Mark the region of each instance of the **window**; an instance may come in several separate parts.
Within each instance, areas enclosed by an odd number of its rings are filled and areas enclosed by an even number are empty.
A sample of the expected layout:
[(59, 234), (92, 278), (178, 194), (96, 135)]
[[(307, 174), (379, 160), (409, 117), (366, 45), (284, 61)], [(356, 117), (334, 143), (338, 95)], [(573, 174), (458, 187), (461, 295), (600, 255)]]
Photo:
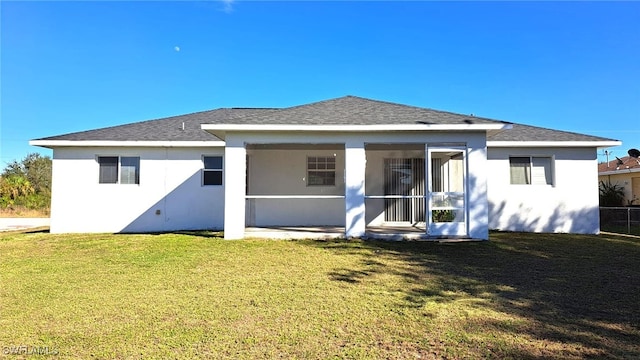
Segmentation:
[(310, 157), (307, 158), (307, 186), (335, 186), (335, 157)]
[(223, 181), (223, 161), (222, 156), (204, 156), (203, 159), (204, 164), (203, 173), (203, 180), (202, 184), (206, 186), (213, 185), (222, 185)]
[(104, 184), (113, 183), (113, 184), (117, 183), (118, 173), (118, 157), (98, 157), (99, 167), (100, 167), (99, 174), (99, 183)]
[(140, 157), (120, 157), (120, 168), (121, 172), (120, 177), (120, 184), (139, 184), (139, 173)]
[(552, 157), (536, 157), (528, 156), (526, 157), (509, 157), (510, 167), (510, 180), (511, 184), (553, 185), (552, 174)]
[(99, 170), (99, 184), (139, 184), (140, 161), (140, 157), (98, 156)]

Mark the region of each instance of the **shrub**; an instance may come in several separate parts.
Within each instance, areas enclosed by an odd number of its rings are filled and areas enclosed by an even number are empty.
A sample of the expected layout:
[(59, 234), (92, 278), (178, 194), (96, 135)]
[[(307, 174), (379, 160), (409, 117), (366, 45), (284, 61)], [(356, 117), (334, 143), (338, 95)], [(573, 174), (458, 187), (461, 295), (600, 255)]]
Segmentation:
[(600, 206), (607, 207), (612, 207), (623, 206), (625, 195), (624, 191), (624, 187), (617, 184), (613, 184), (610, 182), (600, 181), (599, 186), (599, 192)]

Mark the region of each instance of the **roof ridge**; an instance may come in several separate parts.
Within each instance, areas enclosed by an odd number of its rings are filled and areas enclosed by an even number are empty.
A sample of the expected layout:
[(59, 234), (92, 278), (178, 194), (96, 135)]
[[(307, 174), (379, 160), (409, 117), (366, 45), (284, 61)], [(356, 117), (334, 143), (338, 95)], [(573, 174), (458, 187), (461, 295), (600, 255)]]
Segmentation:
[(283, 108), (269, 107), (232, 107), (228, 109), (237, 110), (279, 110)]
[(334, 101), (341, 99), (352, 97), (356, 97), (355, 96), (347, 95), (346, 96), (342, 96), (335, 98), (327, 99), (304, 104), (301, 104), (283, 108), (279, 108), (282, 110), (286, 110), (293, 109), (301, 107), (305, 107)]

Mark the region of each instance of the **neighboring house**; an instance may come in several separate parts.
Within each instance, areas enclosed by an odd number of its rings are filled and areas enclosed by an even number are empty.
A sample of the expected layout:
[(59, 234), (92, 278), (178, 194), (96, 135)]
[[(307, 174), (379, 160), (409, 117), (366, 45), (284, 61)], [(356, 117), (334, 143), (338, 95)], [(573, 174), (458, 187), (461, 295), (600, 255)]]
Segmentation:
[(349, 96), (304, 105), (279, 109), (220, 109), (34, 140), (30, 144), (53, 149), (53, 176), (51, 214), (52, 233), (80, 232), (149, 232), (194, 229), (223, 229), (226, 240), (244, 238), (246, 227), (285, 227), (290, 226), (339, 227), (346, 238), (395, 233), (433, 237), (466, 237), (487, 240), (489, 229), (537, 232), (599, 233), (597, 172), (597, 148), (621, 145), (615, 140)]
[(607, 162), (598, 164), (598, 180), (621, 186), (624, 190), (625, 196), (625, 203), (622, 205), (640, 205), (640, 162), (638, 159), (626, 156)]

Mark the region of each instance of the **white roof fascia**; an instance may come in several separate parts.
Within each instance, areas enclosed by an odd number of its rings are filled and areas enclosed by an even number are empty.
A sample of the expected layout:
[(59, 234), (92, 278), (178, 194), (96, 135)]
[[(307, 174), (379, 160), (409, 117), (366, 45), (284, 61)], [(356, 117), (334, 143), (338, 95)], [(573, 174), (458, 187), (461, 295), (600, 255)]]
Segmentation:
[(277, 124), (273, 125), (257, 124), (202, 124), (201, 129), (209, 131), (311, 131), (334, 132), (359, 132), (400, 131), (433, 130), (439, 131), (448, 130), (473, 130), (477, 131), (482, 130), (495, 130), (512, 129), (512, 124), (413, 124), (395, 125), (391, 124), (383, 125), (303, 125), (297, 124), (293, 125)]
[(293, 131), (324, 132), (386, 132), (409, 131), (485, 131), (511, 129), (512, 124), (423, 124), (385, 125), (286, 125), (278, 124), (274, 125), (256, 124), (202, 124), (201, 129), (207, 131), (224, 140), (226, 131), (238, 131), (243, 132), (254, 131), (258, 132)]
[(101, 140), (32, 140), (28, 143), (33, 146), (50, 147), (225, 147), (225, 141), (115, 141), (111, 140), (107, 141)]
[(622, 145), (620, 141), (487, 141), (487, 147), (591, 147), (604, 148)]

